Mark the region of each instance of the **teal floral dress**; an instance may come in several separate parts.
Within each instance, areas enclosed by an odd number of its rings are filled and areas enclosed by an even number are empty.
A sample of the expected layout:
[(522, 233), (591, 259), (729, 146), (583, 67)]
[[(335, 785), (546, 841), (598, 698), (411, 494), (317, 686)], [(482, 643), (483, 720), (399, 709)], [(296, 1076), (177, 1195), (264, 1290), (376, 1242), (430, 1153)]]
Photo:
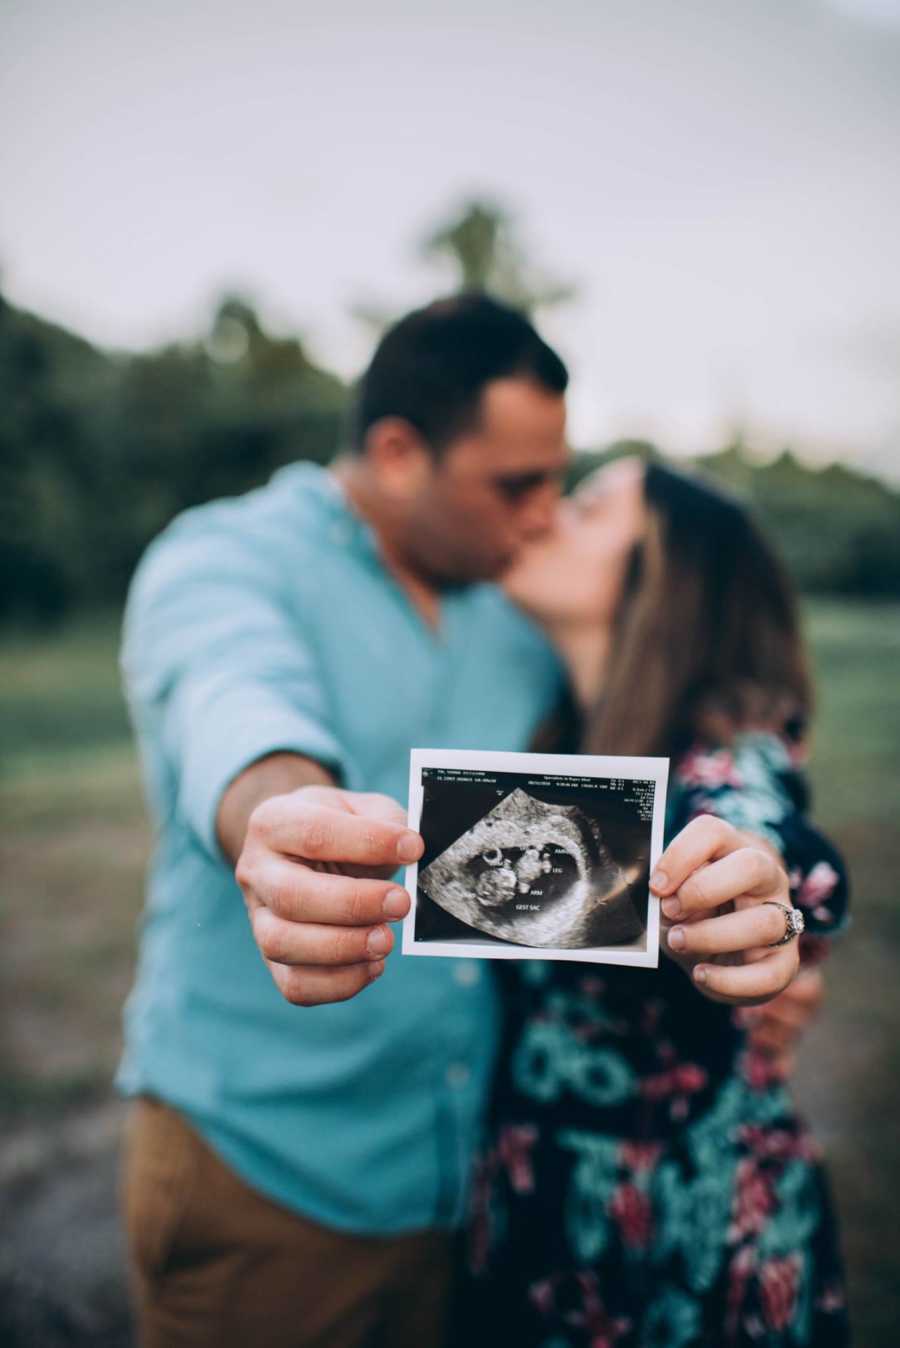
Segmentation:
[[(701, 997), (682, 971), (661, 953), (658, 971), (547, 962), (503, 966), (509, 1013), (487, 1142), (476, 1176), (468, 1246), (468, 1274), (453, 1342), (544, 1348), (832, 1348), (850, 1342), (837, 1230), (818, 1147), (766, 1057), (753, 1051), (730, 1009)], [(833, 847), (806, 821), (804, 788), (789, 744), (770, 734), (745, 735), (730, 749), (695, 749), (679, 759), (670, 788), (666, 835), (671, 838), (697, 814), (711, 813), (772, 840), (787, 861), (794, 903), (804, 911), (803, 958), (819, 958), (824, 941), (845, 922), (847, 888), (843, 865)]]

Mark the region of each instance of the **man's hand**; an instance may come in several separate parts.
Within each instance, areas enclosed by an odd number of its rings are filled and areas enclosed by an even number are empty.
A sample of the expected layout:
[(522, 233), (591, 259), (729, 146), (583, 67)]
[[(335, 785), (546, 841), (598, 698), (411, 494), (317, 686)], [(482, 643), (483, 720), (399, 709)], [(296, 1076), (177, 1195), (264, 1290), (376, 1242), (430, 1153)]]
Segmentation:
[(387, 879), (399, 866), (418, 860), (424, 845), (419, 835), (408, 829), (403, 808), (386, 796), (345, 791), (329, 786), (312, 785), (266, 799), (251, 812), (235, 873), (245, 899), (255, 939), (278, 988), (291, 1004), (306, 1006), (345, 1000), (355, 995), (381, 974), (394, 939), (386, 922), (405, 917), (410, 905), (408, 893)]
[(785, 989), (797, 973), (799, 959), (797, 939), (772, 947), (785, 934), (785, 914), (775, 903), (791, 908), (787, 875), (776, 854), (765, 841), (741, 832), (718, 818), (706, 815), (693, 819), (662, 854), (649, 884), (662, 901), (665, 951), (691, 974), (697, 987), (713, 1000), (736, 1005), (752, 1005), (770, 1000)]
[(781, 1077), (788, 1077), (794, 1070), (794, 1049), (802, 1035), (816, 1017), (824, 1001), (824, 978), (818, 967), (802, 967), (790, 985), (778, 996), (764, 1006), (753, 1008), (742, 1008), (735, 1013), (739, 1023), (747, 1029), (750, 1045), (771, 1059), (774, 1068)]

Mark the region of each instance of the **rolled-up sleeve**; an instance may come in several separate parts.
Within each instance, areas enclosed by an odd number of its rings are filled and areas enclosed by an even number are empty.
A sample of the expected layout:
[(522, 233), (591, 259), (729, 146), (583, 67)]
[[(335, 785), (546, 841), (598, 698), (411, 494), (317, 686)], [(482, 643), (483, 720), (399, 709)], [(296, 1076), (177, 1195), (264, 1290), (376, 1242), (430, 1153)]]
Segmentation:
[(219, 857), (215, 822), (222, 795), (231, 781), (251, 763), (276, 751), (290, 751), (315, 759), (344, 781), (349, 766), (331, 717), (319, 657), (310, 634), (312, 627), (287, 597), (288, 578), (280, 574), (276, 560), (251, 539), (236, 541), (233, 532), (208, 526), (199, 530), (185, 521), (158, 540), (145, 557), (134, 580), (126, 610), (122, 663), (127, 694), (133, 715), (155, 737), (174, 778), (174, 806), (210, 852)]

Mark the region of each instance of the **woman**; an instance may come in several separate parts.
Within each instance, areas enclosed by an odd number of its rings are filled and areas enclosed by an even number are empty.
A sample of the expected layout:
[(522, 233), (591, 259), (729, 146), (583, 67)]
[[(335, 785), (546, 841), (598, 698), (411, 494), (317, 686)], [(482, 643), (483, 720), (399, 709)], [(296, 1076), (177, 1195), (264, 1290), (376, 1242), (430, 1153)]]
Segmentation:
[[(467, 1339), (548, 1348), (666, 1348), (846, 1344), (847, 1326), (835, 1227), (817, 1151), (769, 1058), (749, 1047), (736, 1002), (750, 965), (724, 967), (716, 960), (714, 927), (746, 921), (740, 899), (731, 918), (698, 918), (687, 886), (680, 892), (654, 875), (653, 887), (663, 896), (662, 957), (657, 972), (542, 962), (505, 969), (510, 1013), (485, 1154), (477, 1178), (469, 1246), (472, 1277), (464, 1300)], [(716, 815), (779, 850), (790, 876), (792, 899), (806, 915), (805, 955), (842, 924), (846, 889), (839, 857), (802, 816), (806, 801), (797, 766), (812, 698), (790, 588), (770, 551), (740, 505), (671, 470), (628, 460), (602, 470), (565, 504), (556, 534), (534, 547), (506, 578), (508, 594), (545, 625), (569, 666), (576, 704), (577, 747), (586, 752), (671, 755), (667, 838), (677, 835), (696, 816)]]

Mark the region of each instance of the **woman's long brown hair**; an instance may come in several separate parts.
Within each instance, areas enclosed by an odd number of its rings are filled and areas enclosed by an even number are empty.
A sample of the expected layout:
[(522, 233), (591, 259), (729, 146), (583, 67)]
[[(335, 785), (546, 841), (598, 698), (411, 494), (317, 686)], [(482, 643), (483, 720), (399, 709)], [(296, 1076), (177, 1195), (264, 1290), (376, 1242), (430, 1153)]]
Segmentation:
[(779, 560), (743, 506), (703, 482), (654, 463), (646, 469), (644, 488), (650, 522), (647, 535), (634, 551), (615, 626), (610, 661), (600, 702), (582, 723), (581, 752), (632, 754), (679, 754), (695, 739), (726, 743), (741, 729), (759, 727), (800, 734), (811, 712), (812, 692), (793, 588)]

